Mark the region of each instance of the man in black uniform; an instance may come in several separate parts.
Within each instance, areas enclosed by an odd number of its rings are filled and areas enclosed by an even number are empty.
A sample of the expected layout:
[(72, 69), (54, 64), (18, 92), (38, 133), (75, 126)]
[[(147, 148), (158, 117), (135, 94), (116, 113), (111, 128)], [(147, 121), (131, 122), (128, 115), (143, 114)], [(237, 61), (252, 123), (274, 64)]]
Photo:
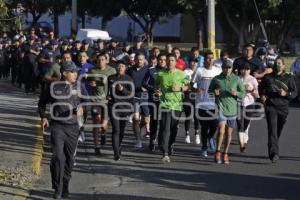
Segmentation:
[(49, 123), (45, 113), (47, 103), (52, 103), (50, 110), (51, 118), (51, 141), (52, 157), (50, 167), (52, 182), (52, 187), (55, 191), (54, 195), (54, 199), (65, 198), (69, 195), (68, 187), (74, 162), (73, 156), (76, 148), (79, 131), (78, 119), (84, 113), (80, 104), (83, 100), (79, 98), (79, 88), (83, 94), (86, 95), (85, 87), (77, 87), (77, 66), (72, 62), (64, 62), (61, 69), (64, 82), (56, 82), (57, 84), (53, 85), (53, 91), (50, 96), (50, 92), (42, 92), (38, 105), (42, 126), (45, 127), (49, 126)]
[(275, 61), (274, 69), (272, 73), (264, 77), (259, 87), (260, 96), (262, 101), (265, 105), (266, 118), (268, 127), (268, 151), (270, 160), (274, 163), (278, 161), (279, 157), (279, 147), (278, 143), (285, 123), (286, 122), (289, 110), (289, 101), (293, 99), (297, 96), (297, 90), (295, 82), (291, 74), (286, 73), (284, 70), (285, 66), (283, 58), (278, 57)]
[(3, 78), (4, 78), (5, 63), (5, 58), (3, 46), (2, 41), (0, 43), (0, 79)]

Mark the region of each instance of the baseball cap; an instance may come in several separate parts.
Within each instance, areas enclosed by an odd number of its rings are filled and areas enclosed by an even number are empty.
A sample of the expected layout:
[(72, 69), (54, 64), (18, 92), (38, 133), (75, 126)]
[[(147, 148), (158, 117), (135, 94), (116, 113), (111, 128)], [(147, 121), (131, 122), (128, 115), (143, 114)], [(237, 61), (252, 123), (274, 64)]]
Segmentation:
[(227, 59), (223, 62), (222, 67), (222, 68), (226, 68), (231, 67), (232, 69), (233, 65), (233, 62), (231, 60)]
[(121, 59), (122, 60), (117, 60), (116, 63), (116, 65), (121, 64), (122, 64), (126, 65), (125, 61)]
[(50, 45), (58, 45), (58, 41), (54, 39), (53, 38), (50, 42)]
[(74, 62), (70, 61), (66, 61), (68, 62), (63, 62), (61, 65), (61, 71), (64, 72), (64, 71), (77, 72), (79, 71), (77, 67)]
[(88, 39), (84, 39), (82, 42), (82, 44), (86, 45), (87, 44), (91, 44), (91, 41)]

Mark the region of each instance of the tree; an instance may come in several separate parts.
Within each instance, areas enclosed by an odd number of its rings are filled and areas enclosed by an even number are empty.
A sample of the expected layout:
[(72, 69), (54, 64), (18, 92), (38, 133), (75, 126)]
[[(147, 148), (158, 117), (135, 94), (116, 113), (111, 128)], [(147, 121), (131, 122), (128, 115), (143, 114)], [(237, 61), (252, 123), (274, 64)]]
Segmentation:
[(32, 16), (32, 26), (35, 26), (40, 18), (41, 18), (43, 14), (47, 13), (49, 10), (49, 1), (45, 0), (13, 0), (15, 1), (11, 1), (11, 5), (15, 7), (20, 3), (24, 8), (25, 9), (25, 13), (30, 13)]
[(8, 8), (5, 0), (0, 0), (0, 21), (1, 31), (3, 32), (7, 32), (8, 30), (8, 22), (11, 21), (7, 19), (9, 16), (8, 12)]
[(169, 1), (161, 0), (118, 0), (123, 3), (122, 7), (129, 17), (139, 25), (144, 32), (146, 36), (147, 40), (149, 46), (152, 46), (153, 42), (153, 30), (156, 23), (160, 21), (160, 17), (169, 17), (173, 15), (175, 15), (183, 11), (184, 9), (182, 5), (178, 4), (177, 0), (167, 0)]
[(206, 43), (207, 39), (207, 11), (206, 0), (177, 0), (178, 4), (184, 6), (185, 10), (186, 13), (190, 13), (195, 18), (197, 26), (197, 34), (198, 38), (197, 41), (197, 45), (199, 49), (203, 49)]
[(50, 13), (53, 17), (54, 31), (55, 35), (58, 35), (59, 33), (59, 16), (65, 13), (69, 8), (69, 2), (66, 0), (47, 0), (48, 2), (49, 9)]

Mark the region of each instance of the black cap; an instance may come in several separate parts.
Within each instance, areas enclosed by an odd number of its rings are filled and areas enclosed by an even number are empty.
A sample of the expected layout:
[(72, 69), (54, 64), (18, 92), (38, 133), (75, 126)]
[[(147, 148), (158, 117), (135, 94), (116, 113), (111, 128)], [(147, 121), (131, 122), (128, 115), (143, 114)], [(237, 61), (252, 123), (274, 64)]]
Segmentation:
[(75, 42), (74, 40), (74, 44), (78, 44), (82, 42), (80, 40), (76, 40)]
[(91, 44), (91, 40), (87, 38), (86, 40), (85, 38), (82, 42), (82, 44), (86, 45), (87, 44), (91, 45), (89, 44)]
[(52, 39), (50, 42), (50, 45), (58, 45), (59, 44), (57, 40), (56, 39)]
[(77, 72), (79, 71), (77, 67), (74, 62), (70, 61), (66, 62), (63, 62), (61, 65), (61, 70), (62, 72), (66, 71)]
[(126, 62), (125, 61), (121, 59), (122, 60), (117, 60), (116, 63), (116, 65), (123, 64), (126, 66)]

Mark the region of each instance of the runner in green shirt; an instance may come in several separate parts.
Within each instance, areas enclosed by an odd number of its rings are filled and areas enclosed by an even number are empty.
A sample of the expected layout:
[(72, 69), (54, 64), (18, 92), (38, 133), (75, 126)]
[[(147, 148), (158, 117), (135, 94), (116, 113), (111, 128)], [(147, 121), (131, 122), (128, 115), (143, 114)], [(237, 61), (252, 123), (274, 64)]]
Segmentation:
[(96, 67), (89, 72), (88, 78), (91, 88), (91, 101), (99, 105), (92, 105), (91, 111), (93, 120), (94, 129), (93, 127), (93, 135), (95, 147), (95, 155), (101, 155), (99, 144), (99, 130), (101, 127), (101, 145), (105, 145), (106, 141), (106, 135), (105, 135), (107, 128), (108, 122), (107, 99), (106, 100), (108, 90), (107, 85), (107, 77), (111, 75), (116, 74), (116, 70), (113, 68), (107, 65), (107, 57), (105, 53), (102, 53), (96, 56)]
[(218, 109), (217, 110), (219, 124), (218, 125), (217, 150), (215, 155), (215, 159), (216, 163), (220, 164), (222, 163), (221, 154), (221, 148), (223, 140), (225, 134), (225, 143), (223, 157), (223, 164), (229, 164), (228, 154), (232, 136), (233, 129), (235, 128), (236, 122), (238, 104), (238, 99), (243, 99), (245, 95), (245, 88), (240, 78), (232, 72), (233, 64), (231, 60), (227, 60), (223, 63), (222, 68), (223, 72), (219, 75), (213, 78), (209, 88), (209, 92), (213, 92), (215, 96), (215, 101)]
[(160, 101), (161, 113), (160, 128), (158, 138), (158, 144), (163, 154), (162, 162), (170, 162), (170, 157), (173, 152), (173, 145), (175, 142), (178, 129), (179, 118), (181, 114), (182, 108), (182, 103), (183, 91), (187, 91), (189, 89), (188, 85), (188, 81), (184, 73), (176, 68), (176, 56), (173, 54), (169, 54), (167, 57), (167, 70), (158, 72), (156, 80), (156, 85), (160, 94)]

